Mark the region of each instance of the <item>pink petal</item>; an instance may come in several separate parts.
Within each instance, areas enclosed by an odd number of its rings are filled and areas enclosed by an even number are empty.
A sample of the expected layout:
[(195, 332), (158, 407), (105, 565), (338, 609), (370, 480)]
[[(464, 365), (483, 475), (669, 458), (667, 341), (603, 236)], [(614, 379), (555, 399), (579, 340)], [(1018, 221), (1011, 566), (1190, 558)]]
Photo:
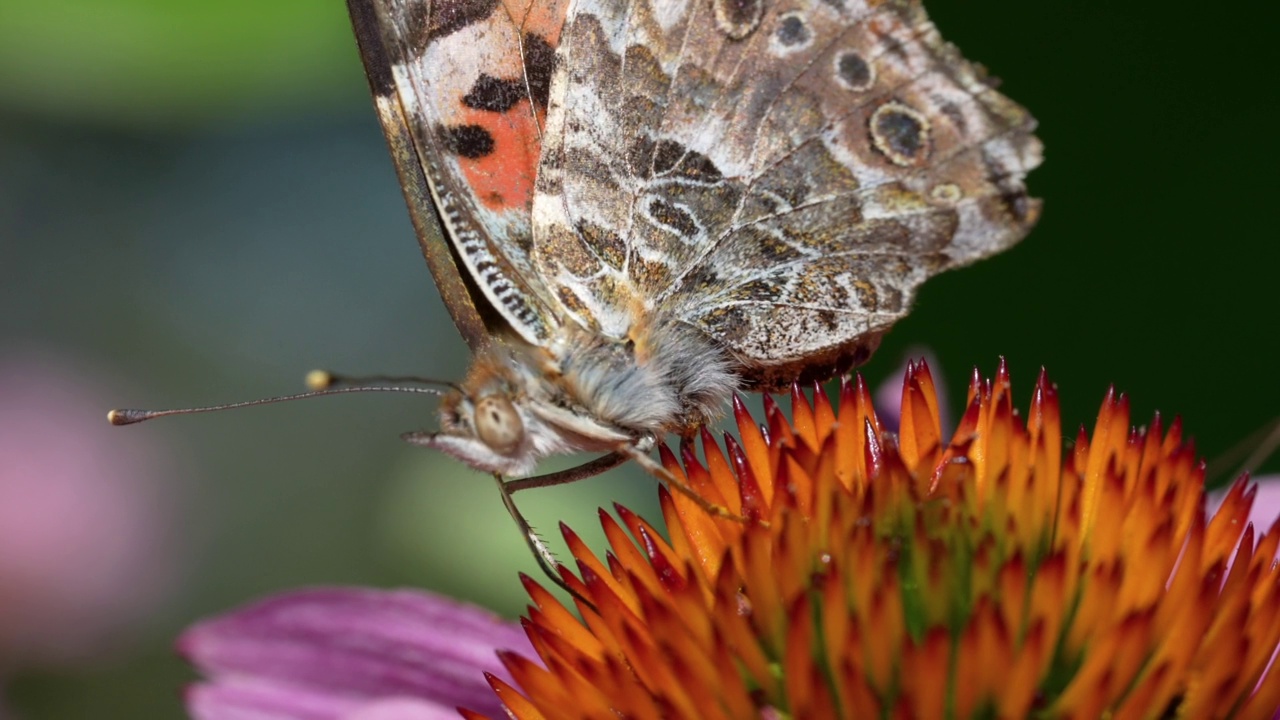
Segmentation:
[[(1250, 479), (1256, 486), (1256, 495), (1247, 521), (1254, 525), (1255, 537), (1259, 538), (1264, 533), (1268, 532), (1280, 517), (1280, 475), (1265, 475)], [(1208, 493), (1206, 504), (1208, 516), (1212, 517), (1217, 511), (1226, 495), (1234, 483), (1232, 483)]]
[(939, 411), (944, 437), (950, 437), (952, 424), (947, 397), (947, 389), (940, 371), (940, 364), (932, 352), (923, 348), (918, 347), (908, 350), (907, 357), (894, 372), (884, 379), (875, 389), (873, 400), (878, 419), (890, 432), (896, 432), (900, 426), (903, 388), (906, 376), (907, 361), (926, 362), (932, 374), (939, 404)]
[[(501, 707), (485, 679), (484, 672), (510, 678), (494, 653), (502, 648), (533, 656), (522, 629), (484, 610), (432, 594), (410, 590), (387, 591), (357, 588), (325, 588), (295, 591), (272, 597), (190, 627), (178, 641), (178, 650), (212, 680), (209, 685), (198, 686), (189, 696), (191, 712), (200, 718), (274, 718), (278, 708), (294, 708), (292, 717), (339, 718), (380, 699), (411, 698), (448, 708), (463, 705), (491, 715), (501, 715)], [(258, 715), (241, 713), (252, 707)]]
[(1280, 476), (1274, 475), (1254, 477), (1257, 487), (1257, 492), (1250, 514), (1249, 521), (1253, 523), (1256, 531), (1260, 533), (1268, 531), (1280, 515)]
[(444, 707), (421, 700), (406, 698), (395, 698), (373, 702), (343, 716), (341, 720), (446, 720), (456, 720), (459, 716), (454, 707)]
[(327, 694), (315, 688), (301, 688), (282, 683), (249, 679), (229, 679), (213, 684), (197, 685), (189, 690), (186, 698), (188, 710), (195, 720), (456, 720), (459, 716), (455, 708), (412, 698), (396, 698), (363, 702), (339, 695)]
[(128, 637), (131, 626), (148, 617), (171, 590), (183, 545), (175, 533), (180, 485), (167, 476), (165, 453), (143, 434), (124, 433), (104, 422), (98, 409), (110, 404), (101, 389), (114, 384), (87, 367), (45, 348), (0, 347), (0, 655), (8, 663), (70, 663), (93, 655)]
[(327, 694), (317, 688), (292, 686), (288, 684), (257, 679), (231, 678), (212, 683), (199, 684), (189, 688), (185, 698), (189, 715), (196, 720), (337, 720), (360, 707), (363, 701), (339, 695)]

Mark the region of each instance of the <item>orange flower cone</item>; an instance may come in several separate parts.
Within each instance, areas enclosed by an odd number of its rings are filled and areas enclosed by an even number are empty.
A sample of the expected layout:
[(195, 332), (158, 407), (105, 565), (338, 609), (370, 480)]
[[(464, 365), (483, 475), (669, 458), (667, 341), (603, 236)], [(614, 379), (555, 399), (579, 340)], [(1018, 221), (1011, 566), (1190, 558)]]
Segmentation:
[(739, 440), (727, 436), (723, 450), (704, 430), (702, 461), (687, 444), (679, 459), (663, 448), (663, 464), (673, 475), (741, 519), (713, 517), (691, 499), (662, 490), (661, 503), (670, 539), (624, 508), (602, 518), (611, 550), (604, 560), (593, 555), (570, 530), (564, 530), (579, 571), (562, 575), (581, 597), (581, 620), (530, 579), (525, 582), (534, 602), (524, 626), (541, 661), (504, 654), (514, 684), (490, 680), (513, 718), (1157, 718), (1272, 718), (1280, 705), (1280, 671), (1268, 671), (1280, 640), (1280, 525), (1273, 521), (1263, 534), (1246, 521), (1255, 492), (1243, 477), (1211, 518), (1204, 513), (1203, 469), (1175, 421), (1166, 429), (1158, 416), (1145, 428), (1131, 429), (1127, 399), (1108, 393), (1093, 431), (1064, 444), (1055, 387), (1041, 373), (1025, 421), (1014, 408), (1004, 363), (991, 382), (975, 377), (955, 436), (945, 440), (930, 370), (922, 363), (910, 367), (904, 383), (900, 430), (895, 436), (881, 428), (862, 378), (844, 383), (834, 407), (819, 387), (812, 401), (793, 388), (791, 421), (768, 400), (763, 426), (735, 402)]

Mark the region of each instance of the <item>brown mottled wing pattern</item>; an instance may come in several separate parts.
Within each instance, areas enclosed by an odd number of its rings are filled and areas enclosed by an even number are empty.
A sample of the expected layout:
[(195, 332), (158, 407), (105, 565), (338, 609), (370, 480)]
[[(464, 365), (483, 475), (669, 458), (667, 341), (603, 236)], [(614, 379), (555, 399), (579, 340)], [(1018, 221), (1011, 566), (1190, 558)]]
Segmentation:
[[(535, 344), (547, 341), (559, 321), (551, 297), (539, 283), (532, 264), (530, 214), (534, 182), (541, 153), (540, 140), (555, 49), (564, 20), (565, 0), (348, 0), (359, 34), (363, 17), (362, 50), (367, 58), (373, 45), (371, 25), (376, 25), (393, 92), (374, 89), (398, 166), (417, 163), (460, 266), (493, 309), (524, 339)], [(388, 116), (405, 128), (411, 140), (397, 149)], [(425, 252), (431, 249), (419, 228)], [(394, 103), (394, 113), (382, 107)]]
[(1026, 196), (1022, 178), (1041, 161), (1030, 114), (995, 90), (937, 31), (914, 0), (575, 0), (562, 33), (533, 208), (534, 260), (568, 314), (611, 335), (625, 334), (635, 304), (702, 329), (735, 356), (748, 383), (769, 386), (870, 351), (884, 330), (907, 312), (917, 287), (931, 275), (1006, 249), (1024, 236), (1038, 217), (1039, 202)]

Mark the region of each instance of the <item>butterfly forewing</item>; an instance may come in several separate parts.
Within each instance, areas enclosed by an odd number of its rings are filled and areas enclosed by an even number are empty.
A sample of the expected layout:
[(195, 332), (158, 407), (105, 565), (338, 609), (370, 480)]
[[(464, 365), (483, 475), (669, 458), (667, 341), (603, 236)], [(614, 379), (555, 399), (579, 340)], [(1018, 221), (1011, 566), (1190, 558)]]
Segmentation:
[(508, 327), (489, 329), (494, 333), (509, 328), (530, 344), (545, 343), (559, 320), (548, 311), (549, 299), (531, 264), (530, 206), (540, 155), (541, 124), (546, 113), (546, 90), (563, 11), (559, 2), (499, 2), (492, 0), (351, 0), (351, 4), (377, 17), (390, 69), (390, 75), (432, 202), (443, 224), (459, 265)]
[(387, 23), (388, 19), (371, 0), (348, 0), (349, 12), (377, 110), (420, 245), (441, 296), (462, 336), (473, 349), (483, 347), (489, 340), (491, 331), (482, 316), (485, 305), (475, 303), (478, 296), (448, 242), (425, 173), (425, 164), (416, 144), (411, 120), (406, 114), (395, 85), (386, 37), (393, 37), (394, 27)]

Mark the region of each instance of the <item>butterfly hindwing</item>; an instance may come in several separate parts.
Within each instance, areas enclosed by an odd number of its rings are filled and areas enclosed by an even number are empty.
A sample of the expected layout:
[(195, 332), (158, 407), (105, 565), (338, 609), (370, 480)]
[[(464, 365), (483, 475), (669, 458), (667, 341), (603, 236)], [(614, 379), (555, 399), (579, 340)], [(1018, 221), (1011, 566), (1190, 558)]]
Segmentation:
[(1001, 251), (1022, 238), (1037, 218), (1038, 202), (1027, 197), (1022, 178), (1041, 158), (1032, 117), (999, 93), (937, 33), (917, 1), (787, 0), (782, 2), (623, 0), (575, 0), (562, 33), (533, 208), (534, 263), (566, 315), (616, 337), (625, 333), (638, 303), (701, 329), (729, 351), (748, 383), (774, 385), (870, 349), (882, 331), (906, 313), (918, 285), (937, 272)]

